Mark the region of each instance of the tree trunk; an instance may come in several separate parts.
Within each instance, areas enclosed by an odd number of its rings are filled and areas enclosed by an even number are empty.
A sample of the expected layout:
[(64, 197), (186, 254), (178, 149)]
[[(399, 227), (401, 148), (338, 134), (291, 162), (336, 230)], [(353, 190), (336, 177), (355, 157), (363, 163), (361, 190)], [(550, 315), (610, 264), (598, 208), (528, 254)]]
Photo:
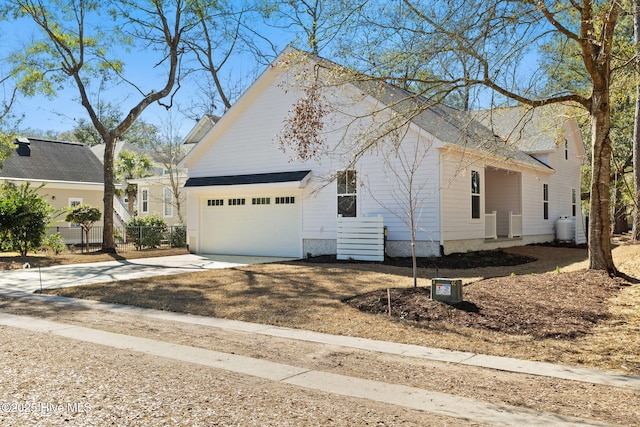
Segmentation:
[(632, 240), (636, 241), (640, 241), (640, 80), (637, 73), (640, 72), (640, 0), (634, 0), (634, 37), (636, 57), (636, 95), (634, 125), (633, 156), (634, 182), (634, 209), (632, 235)]
[(611, 160), (612, 150), (609, 132), (610, 126), (610, 114), (609, 93), (608, 88), (593, 92), (590, 112), (592, 143), (592, 171), (590, 208), (589, 247), (589, 269), (605, 270), (611, 274), (617, 273), (612, 257), (611, 248), (610, 192)]
[(104, 219), (103, 236), (102, 251), (106, 253), (116, 253), (114, 234), (114, 197), (115, 193), (114, 178), (114, 156), (116, 139), (112, 137), (104, 138), (105, 143), (104, 164), (104, 199), (103, 197), (104, 207), (103, 217)]
[(625, 233), (628, 231), (627, 206), (624, 202), (622, 198), (622, 193), (618, 185), (615, 189), (616, 198), (615, 196), (614, 217), (614, 221), (613, 234), (619, 234)]
[(131, 195), (132, 194), (128, 194), (127, 199), (128, 197), (128, 207), (127, 207), (129, 214), (133, 216), (134, 214), (134, 200)]
[(137, 185), (129, 184), (127, 184), (125, 192), (126, 192), (127, 198), (127, 208), (128, 212), (132, 217), (134, 214), (135, 208), (135, 204), (137, 193)]

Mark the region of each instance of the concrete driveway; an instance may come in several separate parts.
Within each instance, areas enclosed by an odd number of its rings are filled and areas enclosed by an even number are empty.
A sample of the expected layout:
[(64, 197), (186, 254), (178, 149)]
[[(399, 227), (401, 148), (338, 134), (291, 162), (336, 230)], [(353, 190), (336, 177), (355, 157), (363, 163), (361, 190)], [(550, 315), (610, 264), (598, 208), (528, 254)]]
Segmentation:
[(67, 265), (50, 267), (0, 271), (0, 291), (23, 291), (32, 292), (40, 289), (65, 287), (130, 279), (183, 273), (220, 268), (227, 268), (247, 265), (291, 260), (291, 258), (218, 255), (202, 255), (189, 254), (183, 255), (126, 260), (118, 260), (94, 263)]

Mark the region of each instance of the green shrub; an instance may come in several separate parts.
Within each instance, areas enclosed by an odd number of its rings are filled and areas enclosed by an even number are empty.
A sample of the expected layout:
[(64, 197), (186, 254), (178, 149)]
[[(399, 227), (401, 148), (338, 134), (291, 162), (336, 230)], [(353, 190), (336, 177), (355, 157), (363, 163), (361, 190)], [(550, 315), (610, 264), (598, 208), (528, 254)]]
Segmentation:
[(55, 254), (58, 255), (66, 250), (66, 246), (63, 238), (59, 233), (51, 234), (44, 239), (43, 246), (46, 250), (51, 251)]
[(19, 186), (5, 181), (0, 187), (0, 238), (3, 248), (9, 247), (19, 252), (22, 257), (26, 256), (29, 250), (34, 250), (40, 247), (44, 239), (54, 210), (44, 197), (40, 196), (37, 191), (41, 186), (34, 189), (30, 187), (30, 183), (23, 183)]
[(182, 248), (186, 247), (186, 227), (182, 226), (175, 226), (171, 228), (170, 243), (171, 247)]
[(127, 224), (127, 236), (129, 240), (133, 241), (137, 251), (146, 248), (154, 248), (159, 247), (167, 230), (167, 225), (165, 221), (156, 214), (145, 217), (133, 216)]

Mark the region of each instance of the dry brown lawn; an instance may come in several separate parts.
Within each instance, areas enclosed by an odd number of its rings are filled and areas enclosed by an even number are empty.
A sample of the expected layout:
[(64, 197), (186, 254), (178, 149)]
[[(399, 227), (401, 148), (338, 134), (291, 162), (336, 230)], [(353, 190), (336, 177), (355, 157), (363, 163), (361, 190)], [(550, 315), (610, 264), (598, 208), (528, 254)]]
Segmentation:
[[(350, 306), (345, 301), (356, 296), (388, 289), (403, 290), (412, 288), (411, 269), (378, 264), (325, 264), (298, 262), (268, 264), (127, 281), (48, 291), (53, 294), (209, 316), (269, 324), (335, 334), (354, 336), (458, 350), (607, 369), (635, 375), (640, 374), (640, 285), (586, 271), (586, 250), (543, 246), (510, 248), (507, 253), (535, 257), (536, 261), (509, 267), (486, 267), (470, 269), (439, 269), (438, 276), (464, 278), (466, 300), (480, 309), (476, 312), (465, 310), (460, 315), (464, 320), (446, 316), (440, 319), (411, 318), (392, 305), (392, 317), (385, 312), (374, 314)], [(614, 249), (614, 258), (620, 270), (631, 277), (640, 277), (640, 245), (621, 244)], [(501, 313), (501, 307), (510, 309), (513, 314), (510, 328), (500, 327), (500, 318), (492, 320), (493, 327), (483, 326), (488, 313)], [(420, 268), (418, 287), (427, 288), (436, 273), (434, 268)], [(555, 332), (547, 334), (534, 333), (532, 312), (546, 320), (545, 328)], [(576, 329), (576, 333), (563, 333), (570, 327)]]

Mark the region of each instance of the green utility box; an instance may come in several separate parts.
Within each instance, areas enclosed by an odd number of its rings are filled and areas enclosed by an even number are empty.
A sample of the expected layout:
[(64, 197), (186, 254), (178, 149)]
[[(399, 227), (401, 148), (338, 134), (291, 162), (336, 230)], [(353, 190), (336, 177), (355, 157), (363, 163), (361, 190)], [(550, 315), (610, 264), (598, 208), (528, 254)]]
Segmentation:
[(439, 301), (453, 304), (458, 303), (463, 301), (462, 290), (462, 279), (435, 278), (432, 279), (431, 292), (431, 300)]

